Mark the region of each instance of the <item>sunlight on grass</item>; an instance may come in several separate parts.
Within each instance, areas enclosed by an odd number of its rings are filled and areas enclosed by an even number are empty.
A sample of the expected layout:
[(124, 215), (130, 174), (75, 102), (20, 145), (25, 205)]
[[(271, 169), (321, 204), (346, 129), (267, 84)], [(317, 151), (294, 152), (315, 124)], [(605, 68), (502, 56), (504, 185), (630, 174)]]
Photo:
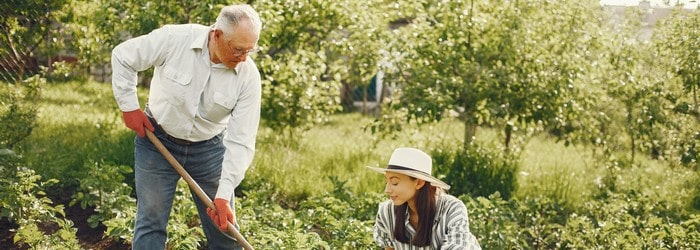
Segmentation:
[(42, 92), (42, 103), (39, 113), (39, 122), (45, 124), (50, 124), (90, 123), (96, 123), (100, 121), (113, 118), (118, 109), (112, 94), (111, 85), (89, 82), (85, 83), (77, 82), (70, 82), (66, 83), (56, 83), (46, 86), (51, 90)]
[(375, 143), (376, 138), (369, 132), (364, 132), (363, 127), (371, 122), (373, 118), (369, 117), (364, 117), (358, 114), (340, 114), (333, 117), (334, 121), (329, 124), (316, 127), (304, 133), (300, 138), (299, 147), (285, 147), (274, 143), (266, 138), (275, 132), (268, 129), (261, 129), (258, 150), (255, 157), (254, 166), (249, 170), (252, 175), (262, 175), (293, 197), (303, 197), (328, 191), (332, 191), (333, 185), (329, 178), (334, 176), (345, 182), (345, 186), (356, 192), (383, 192), (384, 186), (384, 176), (370, 170), (364, 166), (385, 166), (393, 150), (398, 147), (413, 147), (420, 148), (428, 152), (446, 140), (452, 140), (461, 136), (461, 124), (455, 121), (445, 121), (435, 125), (416, 128), (409, 128), (399, 135), (397, 140), (385, 140)]
[(518, 176), (519, 180), (519, 188), (515, 195), (519, 197), (545, 195), (565, 204), (571, 204), (581, 202), (588, 199), (595, 187), (596, 179), (601, 178), (605, 173), (605, 169), (596, 168), (595, 162), (590, 152), (581, 147), (567, 147), (561, 143), (555, 143), (553, 139), (542, 136), (537, 136), (529, 141), (525, 146), (521, 158), (521, 168)]
[[(123, 124), (122, 118), (113, 96), (110, 84), (91, 82), (49, 83), (43, 87), (41, 102), (38, 112), (37, 126), (26, 140), (22, 142), (22, 151), (31, 153), (32, 157), (27, 158), (28, 164), (48, 178), (59, 178), (63, 179), (78, 178), (87, 173), (82, 173), (83, 162), (88, 159), (105, 159), (115, 164), (133, 164), (133, 134)], [(140, 91), (140, 98), (145, 101), (148, 91)]]

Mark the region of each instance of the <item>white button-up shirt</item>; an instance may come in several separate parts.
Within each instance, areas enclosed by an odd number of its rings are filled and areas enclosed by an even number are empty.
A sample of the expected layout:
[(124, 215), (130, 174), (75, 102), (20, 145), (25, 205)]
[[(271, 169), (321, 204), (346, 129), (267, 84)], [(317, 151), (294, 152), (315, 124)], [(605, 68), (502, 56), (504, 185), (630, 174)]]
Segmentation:
[[(438, 196), (436, 203), (437, 209), (433, 224), (430, 246), (420, 247), (413, 245), (400, 242), (394, 238), (395, 218), (394, 206), (391, 199), (380, 203), (375, 223), (373, 236), (376, 243), (381, 247), (389, 247), (399, 250), (455, 249), (468, 249), (472, 250), (481, 249), (476, 239), (471, 233), (469, 227), (468, 213), (465, 204), (455, 197), (447, 194), (442, 194)], [(404, 222), (408, 238), (411, 239), (415, 236), (416, 232), (409, 222), (408, 210), (407, 209)]]
[(260, 118), (261, 80), (257, 67), (250, 58), (240, 64), (233, 70), (227, 68), (222, 64), (212, 64), (207, 46), (210, 27), (196, 24), (167, 25), (155, 30), (148, 34), (131, 39), (115, 47), (112, 53), (112, 80), (114, 96), (120, 109), (124, 111), (132, 111), (140, 108), (137, 96), (137, 72), (155, 67), (149, 93), (148, 106), (155, 119), (165, 132), (174, 137), (191, 141), (204, 141), (226, 130), (223, 141), (226, 148), (222, 167), (222, 171), (216, 198), (232, 199), (235, 187), (243, 180), (246, 171), (253, 159), (256, 136)]

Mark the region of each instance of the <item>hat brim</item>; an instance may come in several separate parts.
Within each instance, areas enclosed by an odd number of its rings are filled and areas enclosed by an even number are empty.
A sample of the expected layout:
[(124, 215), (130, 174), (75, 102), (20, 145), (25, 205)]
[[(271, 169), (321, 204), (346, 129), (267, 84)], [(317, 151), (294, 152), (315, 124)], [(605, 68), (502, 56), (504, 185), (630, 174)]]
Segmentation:
[(425, 173), (419, 171), (411, 170), (405, 170), (393, 169), (381, 168), (365, 166), (371, 170), (381, 173), (391, 172), (403, 174), (409, 176), (427, 181), (433, 186), (439, 187), (445, 190), (449, 190), (451, 186), (434, 177)]

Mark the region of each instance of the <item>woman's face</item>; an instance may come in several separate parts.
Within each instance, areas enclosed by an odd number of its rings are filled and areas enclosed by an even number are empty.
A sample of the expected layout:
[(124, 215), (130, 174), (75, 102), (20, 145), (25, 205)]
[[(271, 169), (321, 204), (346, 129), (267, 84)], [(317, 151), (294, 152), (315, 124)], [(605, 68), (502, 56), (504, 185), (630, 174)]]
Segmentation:
[(426, 183), (419, 179), (413, 178), (403, 174), (391, 172), (386, 172), (385, 175), (386, 183), (385, 188), (385, 192), (390, 198), (395, 206), (401, 205), (408, 202), (413, 205), (417, 191)]

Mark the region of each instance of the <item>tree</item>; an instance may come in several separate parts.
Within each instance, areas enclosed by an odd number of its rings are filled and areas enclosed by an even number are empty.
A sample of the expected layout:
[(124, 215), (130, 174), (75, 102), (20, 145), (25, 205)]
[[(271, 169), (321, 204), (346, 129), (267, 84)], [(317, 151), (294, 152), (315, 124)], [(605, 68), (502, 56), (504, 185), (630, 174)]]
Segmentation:
[(495, 3), (487, 1), (472, 0), (468, 1), (426, 1), (420, 4), (402, 2), (413, 16), (405, 16), (411, 23), (395, 32), (396, 39), (392, 41), (391, 55), (396, 68), (390, 68), (388, 79), (401, 87), (400, 98), (389, 104), (395, 113), (379, 118), (373, 126), (374, 130), (400, 130), (400, 125), (391, 121), (412, 122), (420, 124), (438, 121), (456, 111), (465, 123), (464, 146), (468, 148), (478, 126), (498, 126), (504, 128), (504, 144), (509, 146), (512, 132), (520, 128), (535, 127), (549, 129), (568, 142), (577, 140), (572, 135), (589, 126), (579, 123), (586, 106), (592, 102), (583, 95), (582, 75), (587, 71), (587, 54), (596, 47), (595, 34), (599, 22), (593, 1), (511, 1)]
[(700, 84), (700, 42), (697, 38), (700, 34), (696, 27), (700, 19), (700, 12), (677, 9), (665, 21), (664, 19), (654, 33), (653, 40), (655, 64), (659, 66), (666, 76), (663, 80), (673, 87), (666, 96), (671, 102), (672, 119), (673, 123), (665, 137), (669, 149), (677, 155), (676, 159), (683, 165), (700, 166), (700, 130), (697, 129), (700, 122), (700, 116), (698, 99)]
[(260, 69), (263, 79), (263, 93), (262, 116), (267, 126), (282, 133), (290, 143), (294, 140), (295, 134), (313, 125), (327, 121), (329, 116), (340, 109), (339, 95), (341, 82), (359, 83), (368, 81), (377, 68), (378, 53), (384, 28), (379, 9), (372, 8), (380, 6), (381, 1), (330, 1), (314, 0), (294, 1), (290, 0), (282, 1), (265, 0), (254, 2), (264, 22), (264, 29), (259, 43), (264, 49), (258, 58)]
[(42, 48), (51, 50), (61, 46), (54, 41), (49, 40), (49, 38), (61, 38), (54, 34), (57, 31), (51, 27), (58, 22), (58, 18), (63, 15), (61, 11), (68, 0), (10, 0), (0, 2), (0, 72), (5, 80), (11, 82), (19, 81), (23, 79), (27, 71), (33, 71), (38, 69), (36, 58)]

